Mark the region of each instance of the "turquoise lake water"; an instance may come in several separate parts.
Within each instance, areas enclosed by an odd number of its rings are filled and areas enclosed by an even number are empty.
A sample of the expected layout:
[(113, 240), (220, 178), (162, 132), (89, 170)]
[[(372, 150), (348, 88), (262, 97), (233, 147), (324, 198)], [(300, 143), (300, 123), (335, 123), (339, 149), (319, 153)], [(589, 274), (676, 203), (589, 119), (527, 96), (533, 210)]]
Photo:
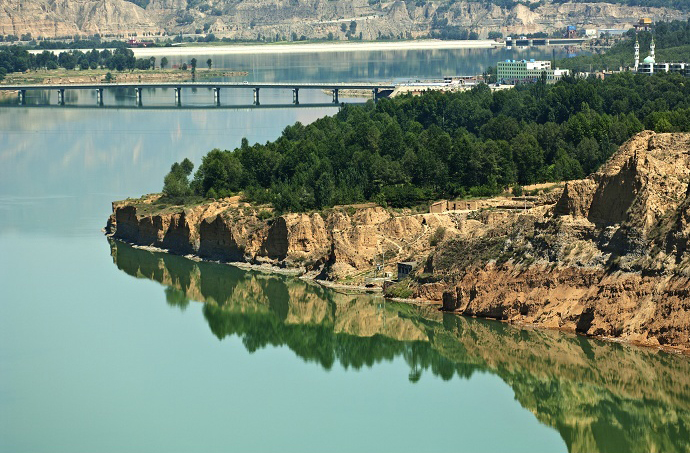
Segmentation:
[[(171, 164), (188, 156), (197, 165), (208, 150), (234, 148), (244, 136), (251, 142), (274, 140), (285, 126), (335, 113), (337, 107), (252, 109), (135, 110), (19, 107), (5, 105), (0, 112), (0, 452), (173, 452), (177, 451), (496, 452), (555, 452), (690, 451), (690, 359), (656, 351), (594, 341), (549, 331), (522, 330), (494, 322), (470, 319), (390, 302), (374, 296), (346, 296), (297, 280), (140, 250), (105, 239), (102, 230), (114, 200), (158, 191)], [(482, 71), (499, 56), (488, 51), (436, 51), (432, 54), (410, 52), (398, 53), (359, 52), (330, 58), (295, 54), (251, 59), (214, 55), (214, 66), (254, 71), (246, 78), (258, 81), (334, 81), (340, 78), (377, 81)], [(151, 91), (144, 98), (155, 105), (171, 103), (172, 92)], [(134, 105), (133, 93), (107, 93), (113, 105)], [(95, 93), (77, 92), (67, 100), (82, 106), (95, 102)], [(201, 90), (184, 98), (198, 105), (211, 104), (212, 96)], [(262, 95), (262, 101), (289, 102), (290, 91)], [(548, 57), (551, 51), (536, 49), (513, 57)], [(326, 102), (330, 95), (313, 91), (311, 102)], [(55, 93), (41, 93), (36, 100), (56, 102)]]

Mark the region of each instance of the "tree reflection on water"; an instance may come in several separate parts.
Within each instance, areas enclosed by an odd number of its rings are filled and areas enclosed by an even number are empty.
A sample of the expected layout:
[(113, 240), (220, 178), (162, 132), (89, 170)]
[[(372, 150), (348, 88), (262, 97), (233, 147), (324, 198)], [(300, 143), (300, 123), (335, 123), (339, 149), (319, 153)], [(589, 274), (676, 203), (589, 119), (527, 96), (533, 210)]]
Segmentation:
[(268, 346), (286, 346), (302, 359), (330, 370), (336, 362), (346, 369), (358, 369), (402, 357), (409, 366), (409, 382), (416, 383), (427, 371), (449, 382), (455, 376), (465, 380), (478, 371), (495, 374), (512, 387), (517, 400), (543, 423), (557, 429), (571, 452), (689, 451), (690, 447), (690, 360), (686, 357), (614, 343), (607, 343), (545, 330), (519, 329), (501, 323), (460, 317), (431, 309), (390, 302), (368, 295), (346, 295), (297, 279), (242, 270), (226, 265), (194, 261), (172, 255), (136, 249), (126, 244), (110, 241), (111, 253), (117, 268), (135, 277), (154, 280), (164, 285), (167, 304), (184, 310), (191, 301), (204, 302), (203, 313), (213, 334), (221, 340), (228, 336), (238, 336), (249, 353)]

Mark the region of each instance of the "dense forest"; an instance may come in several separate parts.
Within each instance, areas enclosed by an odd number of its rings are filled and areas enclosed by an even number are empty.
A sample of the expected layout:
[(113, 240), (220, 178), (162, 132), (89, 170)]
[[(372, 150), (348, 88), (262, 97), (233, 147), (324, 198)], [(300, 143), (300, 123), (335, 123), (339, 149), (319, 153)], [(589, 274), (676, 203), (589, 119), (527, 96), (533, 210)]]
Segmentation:
[[(602, 70), (608, 69), (616, 70), (620, 67), (632, 66), (634, 61), (634, 53), (635, 31), (631, 29), (626, 33), (626, 37), (615, 44), (603, 54), (585, 55), (558, 61), (558, 67), (579, 71)], [(686, 21), (659, 22), (655, 24), (653, 33), (656, 47), (656, 61), (690, 61), (690, 18)], [(639, 32), (638, 37), (640, 48), (640, 62), (648, 55), (652, 32)]]
[(419, 97), (405, 96), (372, 102), (364, 106), (344, 105), (335, 116), (322, 118), (307, 126), (297, 123), (286, 128), (276, 141), (250, 146), (246, 139), (233, 151), (214, 150), (205, 156), (190, 182), (193, 166), (188, 160), (173, 166), (164, 183), (164, 193), (172, 198), (194, 194), (214, 198), (242, 192), (249, 201), (272, 204), (279, 211), (301, 211), (370, 200), (396, 207), (411, 206), (433, 199), (496, 194), (511, 186), (579, 178), (597, 169), (626, 139), (645, 128), (661, 131), (690, 131), (690, 85), (688, 79), (677, 74), (650, 76), (622, 73), (603, 80), (568, 78), (552, 86), (542, 82), (494, 92), (482, 84), (468, 92), (454, 93), (430, 92)]

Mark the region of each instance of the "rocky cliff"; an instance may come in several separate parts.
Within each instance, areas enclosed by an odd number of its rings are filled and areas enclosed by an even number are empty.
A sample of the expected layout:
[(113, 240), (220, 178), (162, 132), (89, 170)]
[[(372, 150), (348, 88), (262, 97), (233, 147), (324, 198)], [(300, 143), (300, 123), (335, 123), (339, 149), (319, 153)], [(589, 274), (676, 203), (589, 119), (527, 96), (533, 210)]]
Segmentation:
[(352, 206), (311, 213), (290, 213), (261, 220), (272, 215), (267, 210), (250, 206), (233, 199), (206, 202), (188, 207), (166, 205), (165, 200), (155, 195), (136, 200), (129, 200), (113, 203), (113, 211), (106, 228), (107, 233), (114, 238), (140, 245), (161, 248), (180, 255), (197, 255), (203, 259), (228, 262), (239, 262), (293, 269), (311, 276), (333, 280), (349, 278), (354, 283), (360, 283), (364, 274), (373, 274), (373, 270), (385, 257), (387, 271), (394, 272), (394, 261), (423, 259), (428, 254), (430, 239), (440, 227), (449, 236), (487, 228), (487, 224), (452, 213), (436, 214), (401, 214), (373, 205)]
[(658, 21), (687, 18), (685, 13), (668, 8), (631, 7), (604, 3), (553, 3), (547, 0), (534, 9), (520, 3), (504, 8), (488, 3), (463, 1), (411, 2), (396, 1), (371, 3), (364, 0), (333, 1), (321, 0), (200, 0), (141, 0), (134, 3), (123, 0), (0, 0), (0, 34), (31, 34), (35, 37), (69, 37), (75, 34), (100, 34), (106, 36), (122, 36), (136, 33), (140, 36), (161, 34), (193, 33), (198, 29), (233, 38), (257, 39), (258, 35), (273, 37), (277, 35), (290, 39), (293, 34), (310, 38), (324, 38), (330, 33), (343, 40), (352, 20), (358, 24), (351, 34), (373, 40), (382, 35), (414, 37), (428, 34), (435, 24), (445, 23), (474, 30), (485, 38), (489, 31), (501, 31), (506, 35), (558, 30), (570, 25), (592, 28), (628, 28), (642, 17), (651, 17)]
[(585, 334), (621, 339), (647, 345), (669, 345), (690, 349), (690, 256), (687, 246), (690, 235), (689, 215), (690, 199), (690, 135), (643, 132), (629, 141), (596, 173), (586, 179), (567, 183), (559, 200), (544, 211), (529, 210), (521, 214), (514, 214), (512, 221), (487, 230), (478, 238), (457, 237), (446, 242), (432, 253), (426, 263), (426, 272), (435, 274), (438, 281), (431, 292), (424, 282), (415, 287), (416, 295), (443, 301), (445, 309), (468, 315), (492, 318), (561, 329)]
[(78, 34), (91, 35), (95, 34), (108, 35), (120, 35), (158, 33), (164, 28), (158, 23), (153, 15), (135, 4), (122, 0), (0, 0), (0, 34), (20, 36), (29, 32), (34, 37), (71, 37)]

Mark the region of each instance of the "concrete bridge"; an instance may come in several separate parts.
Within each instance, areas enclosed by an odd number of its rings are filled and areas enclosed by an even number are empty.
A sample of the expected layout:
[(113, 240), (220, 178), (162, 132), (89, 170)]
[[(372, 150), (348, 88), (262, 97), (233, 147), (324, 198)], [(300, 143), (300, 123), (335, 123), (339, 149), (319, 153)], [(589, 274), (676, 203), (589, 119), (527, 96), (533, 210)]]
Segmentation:
[(221, 82), (172, 82), (140, 83), (129, 82), (131, 83), (94, 83), (60, 84), (12, 85), (0, 85), (0, 90), (18, 91), (18, 105), (24, 105), (27, 91), (57, 91), (58, 97), (58, 105), (65, 105), (65, 90), (92, 90), (96, 92), (98, 106), (103, 106), (103, 90), (108, 89), (116, 89), (123, 88), (135, 90), (137, 106), (142, 106), (144, 102), (142, 93), (144, 89), (166, 88), (174, 90), (174, 101), (176, 106), (182, 106), (183, 89), (194, 88), (213, 89), (213, 102), (215, 106), (221, 106), (221, 90), (249, 89), (253, 91), (253, 101), (254, 105), (260, 105), (260, 91), (268, 89), (291, 89), (293, 94), (293, 104), (299, 104), (299, 90), (327, 90), (332, 92), (332, 103), (339, 104), (339, 91), (344, 90), (363, 90), (370, 91), (374, 100), (378, 98), (387, 96), (394, 90), (395, 86), (391, 84), (360, 83), (279, 83)]

